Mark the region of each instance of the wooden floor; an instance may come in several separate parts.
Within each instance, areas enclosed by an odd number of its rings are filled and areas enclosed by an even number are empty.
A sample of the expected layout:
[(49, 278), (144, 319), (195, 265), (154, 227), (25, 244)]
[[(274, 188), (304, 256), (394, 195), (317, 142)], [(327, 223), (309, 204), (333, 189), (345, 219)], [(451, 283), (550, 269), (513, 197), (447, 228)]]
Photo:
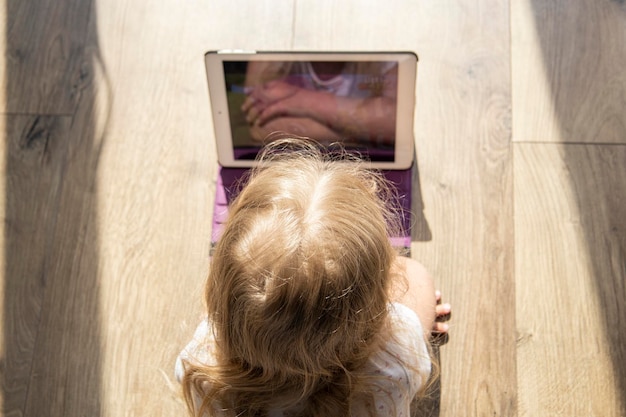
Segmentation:
[(454, 310), (450, 341), (441, 348), (441, 392), (431, 416), (626, 416), (626, 49), (626, 6), (622, 0), (422, 0), (341, 0), (193, 0), (44, 0), (37, 2), (2, 0), (0, 42), (5, 47), (1, 65), (0, 130), (4, 135), (0, 151), (0, 213), (3, 219), (0, 301), (0, 409), (3, 416), (162, 416), (185, 415), (172, 374), (174, 360), (202, 314), (201, 290), (207, 269), (216, 159), (202, 56), (206, 50), (224, 48), (318, 50), (413, 50), (420, 56), (415, 127), (421, 193), (430, 240), (416, 239), (412, 253), (430, 269)]

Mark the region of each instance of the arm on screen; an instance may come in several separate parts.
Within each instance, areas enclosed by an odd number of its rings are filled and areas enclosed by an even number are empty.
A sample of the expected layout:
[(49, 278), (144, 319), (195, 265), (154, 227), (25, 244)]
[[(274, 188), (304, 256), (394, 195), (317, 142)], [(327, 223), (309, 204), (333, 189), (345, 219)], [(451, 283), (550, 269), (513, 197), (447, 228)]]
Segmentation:
[[(248, 93), (248, 98), (242, 108), (250, 127), (250, 134), (252, 139), (258, 142), (263, 142), (271, 133), (280, 132), (313, 138), (319, 140), (337, 141), (341, 138), (335, 131), (313, 119), (306, 117), (297, 117), (293, 115), (286, 115), (282, 117), (275, 117), (262, 124), (253, 122), (258, 114), (258, 106), (252, 106), (253, 99), (252, 93)], [(268, 84), (286, 76), (290, 68), (288, 63), (267, 61), (252, 61), (248, 63), (245, 84), (246, 89), (252, 92), (258, 91)], [(258, 105), (263, 104), (258, 101)]]
[(260, 142), (265, 141), (268, 136), (276, 132), (282, 132), (303, 137), (307, 137), (322, 142), (334, 142), (343, 138), (336, 132), (312, 119), (301, 117), (283, 117), (274, 119), (263, 125), (250, 125), (250, 134), (253, 140)]
[[(272, 73), (271, 63), (258, 63), (254, 62), (249, 64), (246, 85), (251, 89), (242, 107), (252, 131), (272, 131), (281, 130), (275, 127), (282, 124), (281, 119), (302, 119), (300, 126), (311, 130), (298, 133), (303, 136), (320, 137), (354, 138), (364, 141), (374, 140), (391, 143), (395, 137), (395, 121), (396, 117), (395, 100), (396, 87), (394, 82), (381, 82), (377, 87), (375, 96), (367, 98), (340, 97), (330, 93), (310, 90), (293, 85), (281, 79), (280, 71), (273, 69), (279, 76), (274, 78), (267, 74)], [(397, 66), (384, 74), (382, 80), (395, 80), (397, 76)]]

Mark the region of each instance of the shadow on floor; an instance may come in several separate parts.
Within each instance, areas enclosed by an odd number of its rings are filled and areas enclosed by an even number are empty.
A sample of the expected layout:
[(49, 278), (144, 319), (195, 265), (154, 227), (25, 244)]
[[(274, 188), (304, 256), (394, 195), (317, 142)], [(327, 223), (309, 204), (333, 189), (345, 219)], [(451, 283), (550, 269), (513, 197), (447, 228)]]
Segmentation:
[(3, 306), (2, 415), (44, 416), (101, 416), (101, 349), (98, 252), (99, 248), (96, 176), (103, 135), (96, 130), (102, 123), (96, 101), (96, 73), (105, 74), (99, 55), (94, 1), (72, 0), (29, 2), (6, 0), (6, 11), (6, 81), (4, 110), (6, 175), (5, 182), (5, 257), (3, 291)]

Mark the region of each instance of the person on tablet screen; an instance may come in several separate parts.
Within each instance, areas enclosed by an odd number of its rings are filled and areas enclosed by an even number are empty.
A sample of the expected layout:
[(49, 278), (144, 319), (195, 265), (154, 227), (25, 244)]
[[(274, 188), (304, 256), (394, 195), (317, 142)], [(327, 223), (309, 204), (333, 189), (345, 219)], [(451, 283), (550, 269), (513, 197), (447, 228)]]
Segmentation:
[(272, 132), (280, 131), (298, 135), (312, 137), (325, 142), (341, 140), (348, 145), (370, 144), (380, 147), (393, 147), (395, 136), (398, 66), (396, 62), (297, 62), (253, 61), (248, 64), (245, 83), (246, 98), (241, 108), (250, 127), (250, 133), (253, 140), (261, 142)]

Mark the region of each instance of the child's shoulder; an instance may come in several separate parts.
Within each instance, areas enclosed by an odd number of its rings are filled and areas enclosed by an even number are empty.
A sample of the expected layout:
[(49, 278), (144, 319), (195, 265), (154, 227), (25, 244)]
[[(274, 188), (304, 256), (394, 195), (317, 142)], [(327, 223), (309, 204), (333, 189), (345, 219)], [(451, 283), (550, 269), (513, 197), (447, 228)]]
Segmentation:
[[(381, 392), (398, 392), (398, 383), (406, 395), (405, 399), (410, 400), (420, 389), (429, 377), (431, 369), (431, 360), (423, 335), (422, 325), (416, 313), (408, 307), (399, 303), (390, 303), (389, 308), (390, 330), (390, 337), (381, 350), (371, 356), (366, 366), (369, 374), (382, 376), (381, 382), (384, 386)], [(387, 400), (385, 396), (379, 398), (375, 396), (376, 403), (381, 402), (381, 406)]]
[(384, 350), (390, 352), (401, 359), (411, 367), (423, 370), (430, 372), (430, 356), (424, 334), (424, 330), (418, 315), (410, 308), (398, 302), (394, 302), (389, 305), (390, 334), (390, 338), (387, 342)]
[(178, 381), (181, 381), (184, 374), (184, 362), (192, 363), (202, 365), (215, 365), (215, 352), (214, 354), (215, 342), (213, 332), (210, 324), (208, 320), (204, 318), (197, 327), (192, 338), (178, 356), (175, 365), (175, 374)]

